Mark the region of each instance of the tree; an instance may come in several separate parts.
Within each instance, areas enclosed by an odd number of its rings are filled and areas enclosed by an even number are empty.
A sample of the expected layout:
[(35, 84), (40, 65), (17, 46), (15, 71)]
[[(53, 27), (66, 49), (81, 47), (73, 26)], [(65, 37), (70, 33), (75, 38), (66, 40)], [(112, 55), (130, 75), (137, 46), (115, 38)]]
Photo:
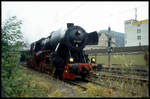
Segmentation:
[(3, 22), (2, 27), (2, 40), (1, 38), (2, 44), (2, 60), (3, 60), (2, 62), (2, 66), (5, 66), (6, 65), (5, 62), (3, 62), (5, 60), (11, 56), (11, 51), (12, 53), (15, 49), (16, 53), (17, 51), (19, 52), (18, 48), (22, 46), (21, 45), (19, 42), (21, 42), (22, 38), (23, 38), (21, 30), (21, 26), (22, 22), (21, 20), (18, 20), (16, 16), (12, 16), (14, 17), (10, 17), (10, 18), (5, 20), (5, 22)]
[(2, 85), (7, 96), (10, 96), (14, 91), (13, 86), (15, 86), (14, 84), (14, 80), (17, 80), (14, 78), (16, 78), (19, 72), (18, 70), (20, 54), (19, 52), (19, 48), (22, 47), (20, 42), (22, 42), (23, 34), (22, 36), (21, 27), (22, 21), (20, 20), (18, 20), (16, 16), (12, 16), (14, 17), (10, 17), (10, 18), (5, 20), (2, 24), (1, 31), (2, 29), (2, 36), (1, 40), (2, 48)]

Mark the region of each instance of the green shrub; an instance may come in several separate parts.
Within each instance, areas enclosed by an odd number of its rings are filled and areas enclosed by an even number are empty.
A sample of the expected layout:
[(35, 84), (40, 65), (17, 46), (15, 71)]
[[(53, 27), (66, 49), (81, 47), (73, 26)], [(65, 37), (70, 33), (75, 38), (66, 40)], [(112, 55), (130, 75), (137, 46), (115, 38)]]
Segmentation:
[[(22, 70), (19, 69), (20, 55), (20, 51), (18, 50), (24, 46), (22, 44), (23, 40), (22, 42), (23, 35), (22, 37), (21, 27), (22, 21), (17, 19), (16, 15), (7, 19), (5, 20), (2, 25), (2, 61), (2, 71), (1, 75), (2, 81), (2, 88), (3, 86), (5, 96), (10, 97), (31, 97), (36, 95), (37, 96), (45, 96), (44, 91), (42, 91), (36, 86), (33, 87), (31, 83), (31, 78), (24, 74), (23, 74)], [(40, 90), (39, 93), (37, 93), (38, 91), (36, 90)], [(35, 94), (36, 93), (38, 94)]]

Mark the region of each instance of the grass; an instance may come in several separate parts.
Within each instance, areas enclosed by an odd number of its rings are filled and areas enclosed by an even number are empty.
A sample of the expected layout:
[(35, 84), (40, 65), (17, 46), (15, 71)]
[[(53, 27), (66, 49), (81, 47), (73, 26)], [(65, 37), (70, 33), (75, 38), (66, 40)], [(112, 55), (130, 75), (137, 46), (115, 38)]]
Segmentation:
[[(149, 97), (149, 95), (148, 84), (144, 83), (143, 84), (139, 84), (139, 82), (136, 82), (132, 80), (128, 80), (116, 79), (112, 80), (108, 78), (102, 79), (99, 78), (98, 81), (100, 83), (103, 85), (105, 85), (105, 87), (101, 86), (96, 86), (91, 83), (89, 83), (86, 85), (87, 89), (86, 91), (82, 91), (79, 87), (75, 86), (73, 87), (74, 91), (73, 96), (70, 96), (73, 97)], [(24, 75), (24, 77), (27, 76), (31, 79), (27, 82), (24, 83), (26, 84), (22, 87), (25, 88), (29, 88), (32, 90), (29, 92), (25, 92), (19, 97), (70, 97), (66, 92), (65, 94), (62, 87), (63, 85), (63, 83), (59, 83), (59, 81), (52, 82), (51, 80), (48, 80), (52, 78), (45, 78), (48, 77), (50, 76), (48, 75), (45, 77), (40, 73), (36, 72), (33, 72), (26, 69), (23, 69), (22, 72)], [(21, 81), (24, 78), (20, 78)], [(66, 89), (67, 91), (70, 89)]]
[[(108, 88), (112, 88), (113, 87), (118, 89), (118, 90), (114, 96), (117, 97), (149, 97), (149, 91), (148, 86), (149, 88), (148, 84), (144, 83), (141, 83), (141, 85), (138, 81), (130, 80), (124, 80), (117, 78), (119, 79), (110, 80), (112, 79), (107, 78), (103, 79), (103, 81), (100, 77), (98, 82), (104, 85), (108, 86)], [(146, 61), (144, 59), (144, 55), (128, 55), (122, 54), (120, 55), (112, 55), (111, 60), (112, 65), (113, 63), (118, 64), (119, 62), (120, 66), (121, 68), (122, 66), (121, 73), (124, 74), (128, 74), (129, 72), (133, 73), (137, 71), (125, 69), (123, 68), (131, 68), (135, 65), (138, 65), (146, 64)], [(97, 60), (99, 60), (96, 62), (101, 62), (103, 59), (104, 64), (107, 64), (107, 56), (99, 56)], [(146, 66), (142, 68), (149, 67), (145, 65)], [(139, 67), (141, 67), (140, 65)], [(103, 58), (100, 58), (101, 57)], [(142, 64), (141, 63), (142, 61)]]
[[(31, 90), (27, 92), (23, 92), (25, 93), (20, 96), (21, 97), (60, 97), (63, 95), (58, 91), (56, 85), (58, 84), (54, 85), (51, 81), (50, 83), (49, 80), (42, 76), (41, 73), (30, 71), (25, 68), (26, 69), (22, 69), (22, 73), (24, 74), (24, 77), (27, 76), (31, 79), (27, 81), (29, 82), (26, 82), (23, 87), (24, 89), (28, 88)], [(19, 79), (24, 79), (23, 77)]]
[[(75, 89), (76, 93), (77, 91), (76, 96), (81, 97), (129, 97), (127, 98), (132, 97), (134, 98), (137, 97), (139, 98), (144, 97), (144, 98), (149, 97), (149, 95), (148, 86), (145, 84), (140, 85), (136, 82), (131, 83), (133, 84), (123, 82), (119, 83), (115, 81), (113, 81), (106, 79), (108, 80), (103, 81), (106, 82), (104, 83), (109, 82), (108, 88), (105, 87), (95, 86), (91, 83), (89, 83), (86, 85), (88, 89), (83, 93), (77, 86)], [(111, 87), (113, 86), (117, 88), (116, 90), (113, 88)]]
[(119, 79), (119, 78), (115, 80), (111, 80), (108, 78), (105, 79), (100, 81), (99, 79), (99, 83), (101, 83), (105, 84), (109, 83), (108, 86), (108, 88), (116, 88), (116, 91), (119, 91), (116, 93), (119, 93), (115, 96), (121, 97), (119, 96), (123, 97), (125, 96), (126, 97), (148, 97), (149, 95), (148, 86), (149, 85), (145, 83), (141, 83), (137, 81), (131, 80), (125, 80)]
[(84, 94), (81, 89), (75, 86), (75, 96), (78, 97), (112, 97), (114, 93), (114, 90), (109, 88), (103, 88), (99, 86), (99, 87), (94, 86), (92, 83), (89, 83), (86, 85), (87, 89), (88, 90), (84, 91)]

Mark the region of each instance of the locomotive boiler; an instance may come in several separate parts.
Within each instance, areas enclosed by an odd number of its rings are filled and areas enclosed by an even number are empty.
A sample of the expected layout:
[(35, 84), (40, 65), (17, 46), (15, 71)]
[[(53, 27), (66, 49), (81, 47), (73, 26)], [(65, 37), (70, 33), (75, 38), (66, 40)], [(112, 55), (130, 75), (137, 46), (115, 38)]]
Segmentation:
[(51, 35), (46, 38), (43, 38), (31, 44), (30, 52), (33, 57), (29, 58), (27, 62), (28, 66), (36, 69), (42, 72), (46, 72), (52, 74), (56, 77), (58, 76), (61, 79), (68, 79), (75, 80), (76, 76), (81, 76), (83, 79), (91, 75), (92, 74), (91, 69), (96, 66), (95, 61), (95, 59), (92, 59), (91, 65), (89, 62), (88, 55), (85, 54), (83, 50), (83, 48), (87, 45), (97, 45), (98, 43), (98, 35), (96, 31), (89, 33), (86, 32), (82, 27), (74, 25), (73, 23), (68, 23), (67, 26), (68, 27), (64, 30), (60, 30), (52, 32)]

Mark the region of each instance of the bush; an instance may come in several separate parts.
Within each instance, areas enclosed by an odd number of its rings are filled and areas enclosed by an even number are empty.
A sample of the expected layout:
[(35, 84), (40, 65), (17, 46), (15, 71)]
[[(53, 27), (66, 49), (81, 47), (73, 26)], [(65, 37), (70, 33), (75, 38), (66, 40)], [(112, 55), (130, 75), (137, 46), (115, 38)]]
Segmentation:
[(32, 92), (31, 88), (27, 85), (30, 85), (30, 78), (23, 75), (21, 70), (19, 70), (20, 53), (19, 50), (22, 46), (22, 41), (23, 35), (22, 37), (21, 27), (22, 21), (17, 19), (16, 15), (5, 20), (2, 25), (2, 76), (2, 88), (3, 86), (5, 96), (9, 97), (13, 97), (28, 96), (26, 93)]

